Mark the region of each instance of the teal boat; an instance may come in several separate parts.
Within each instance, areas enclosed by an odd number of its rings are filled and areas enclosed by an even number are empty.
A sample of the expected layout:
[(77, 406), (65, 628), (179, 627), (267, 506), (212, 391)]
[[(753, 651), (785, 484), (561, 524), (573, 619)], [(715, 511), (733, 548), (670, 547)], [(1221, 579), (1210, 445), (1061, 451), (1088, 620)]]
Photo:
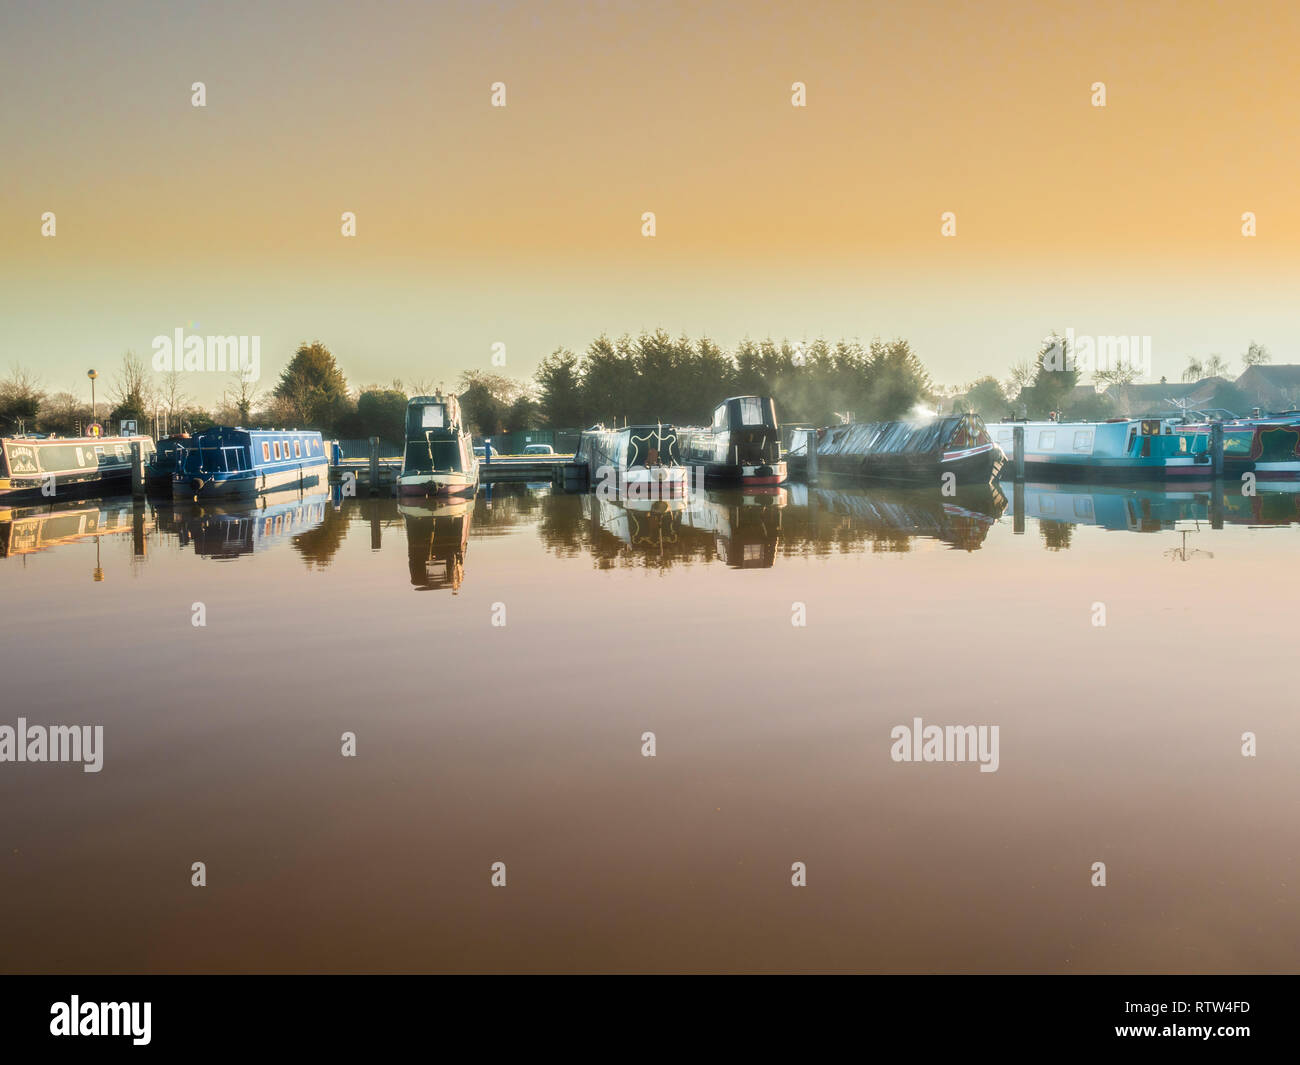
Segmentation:
[(1026, 479), (1037, 481), (1085, 480), (1090, 481), (1163, 481), (1169, 479), (1194, 480), (1212, 478), (1209, 451), (1195, 448), (1195, 438), (1177, 431), (1175, 419), (1150, 418), (1146, 419), (1116, 419), (1104, 422), (1025, 421), (996, 423), (987, 427), (1009, 460), (1000, 473), (1003, 480), (1014, 476), (1016, 464), (1015, 428), (1024, 429), (1024, 467)]

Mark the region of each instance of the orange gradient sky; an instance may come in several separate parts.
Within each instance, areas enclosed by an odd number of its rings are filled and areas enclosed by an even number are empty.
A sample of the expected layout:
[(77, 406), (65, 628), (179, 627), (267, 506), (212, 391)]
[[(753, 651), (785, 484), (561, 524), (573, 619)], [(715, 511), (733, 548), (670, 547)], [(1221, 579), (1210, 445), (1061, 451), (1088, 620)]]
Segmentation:
[[(110, 375), (126, 348), (148, 356), (153, 336), (175, 331), (261, 335), (265, 386), (302, 339), (325, 341), (354, 385), (414, 376), (453, 381), (461, 369), (489, 369), (492, 343), (507, 344), (507, 372), (526, 376), (556, 346), (584, 347), (594, 336), (661, 328), (733, 344), (743, 337), (906, 336), (939, 382), (958, 384), (1030, 356), (1048, 330), (1151, 336), (1155, 374), (1178, 378), (1189, 355), (1238, 357), (1252, 338), (1268, 345), (1277, 363), (1300, 362), (1300, 206), (1296, 203), (1300, 7), (1283, 2), (1241, 7), (1207, 3), (221, 4), (16, 5), (6, 2), (0, 20), (0, 374), (17, 361), (40, 371), (47, 389), (82, 388), (88, 366)], [(222, 384), (196, 377), (188, 391), (213, 400)], [(506, 82), (508, 107), (490, 107), (490, 85)], [(341, 212), (356, 212), (358, 236), (340, 236)], [(791, 107), (792, 82), (807, 83), (808, 107)], [(206, 82), (207, 107), (191, 107), (191, 82)], [(641, 212), (656, 212), (658, 235), (641, 237)], [(957, 213), (957, 237), (940, 236), (942, 212)], [(1259, 236), (1241, 236), (1242, 212), (1256, 212)], [(40, 236), (43, 211), (57, 213), (57, 237)], [(1090, 105), (1094, 81), (1106, 83), (1107, 107)]]

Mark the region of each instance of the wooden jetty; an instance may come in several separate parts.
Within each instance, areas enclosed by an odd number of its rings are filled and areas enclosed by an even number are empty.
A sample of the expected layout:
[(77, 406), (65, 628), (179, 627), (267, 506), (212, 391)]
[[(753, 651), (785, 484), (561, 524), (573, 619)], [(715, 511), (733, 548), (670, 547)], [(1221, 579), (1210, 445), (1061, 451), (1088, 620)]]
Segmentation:
[[(546, 482), (561, 487), (580, 487), (585, 468), (576, 465), (570, 455), (533, 455), (513, 457), (500, 457), (494, 454), (490, 462), (479, 459), (479, 480), (485, 483), (510, 482)], [(399, 458), (380, 458), (376, 447), (369, 458), (341, 460), (330, 466), (330, 483), (346, 483), (350, 474), (356, 487), (357, 494), (386, 495), (394, 493), (402, 463)]]

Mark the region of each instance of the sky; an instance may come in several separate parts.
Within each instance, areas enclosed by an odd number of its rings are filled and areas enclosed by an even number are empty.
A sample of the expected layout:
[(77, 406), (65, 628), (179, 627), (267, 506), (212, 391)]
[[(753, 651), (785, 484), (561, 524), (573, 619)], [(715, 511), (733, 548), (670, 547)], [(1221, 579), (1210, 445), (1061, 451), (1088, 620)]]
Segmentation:
[[(733, 346), (743, 338), (906, 337), (939, 383), (961, 384), (1033, 356), (1045, 333), (1151, 336), (1153, 377), (1179, 378), (1190, 356), (1238, 358), (1252, 339), (1268, 346), (1276, 363), (1300, 362), (1298, 160), (1300, 7), (1291, 3), (864, 3), (0, 3), (0, 375), (17, 363), (38, 371), (47, 390), (85, 390), (88, 367), (109, 379), (128, 348), (149, 358), (155, 335), (259, 335), (266, 388), (301, 341), (325, 342), (354, 386), (415, 379), (451, 384), (467, 368), (526, 376), (556, 347), (583, 348), (596, 336), (664, 329)], [(197, 373), (186, 387), (198, 400), (215, 400), (225, 383)], [(356, 236), (341, 235), (344, 211), (356, 213)], [(794, 82), (806, 85), (806, 107), (791, 106)], [(1254, 212), (1256, 236), (1242, 236), (1242, 213)], [(642, 213), (655, 212), (655, 236), (642, 236)], [(192, 106), (192, 83), (202, 81), (207, 106)], [(43, 213), (55, 212), (56, 235), (42, 236)], [(942, 236), (943, 212), (955, 213), (955, 236)], [(505, 367), (492, 366), (493, 344), (505, 344)], [(491, 105), (496, 82), (504, 83), (506, 107)], [(1106, 106), (1093, 106), (1095, 82), (1105, 83)]]

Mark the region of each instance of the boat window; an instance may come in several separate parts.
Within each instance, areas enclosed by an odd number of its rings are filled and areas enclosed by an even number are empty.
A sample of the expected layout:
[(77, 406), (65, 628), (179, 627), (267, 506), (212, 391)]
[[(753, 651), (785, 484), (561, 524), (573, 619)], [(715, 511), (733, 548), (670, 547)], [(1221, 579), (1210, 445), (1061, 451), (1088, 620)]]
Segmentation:
[(1074, 437), (1073, 447), (1075, 451), (1090, 451), (1093, 445), (1093, 430), (1080, 430), (1075, 432)]
[(421, 428), (445, 428), (445, 408), (440, 405), (427, 405), (422, 408), (422, 415)]
[(273, 443), (274, 458), (279, 461), (282, 457), (281, 450), (281, 445), (278, 440)]
[(299, 441), (295, 439), (294, 444), (294, 451), (295, 457), (301, 457), (301, 449)]
[(725, 428), (727, 423), (726, 408), (725, 403), (715, 409), (712, 423), (714, 428)]
[(758, 397), (745, 397), (740, 400), (741, 420), (741, 425), (763, 425), (762, 403)]
[(1038, 445), (1041, 450), (1050, 450), (1055, 448), (1055, 442), (1056, 430), (1048, 430), (1046, 431), (1040, 431)]
[(1001, 430), (998, 435), (998, 440), (1000, 444), (1010, 443), (1013, 435), (1011, 430)]
[(262, 443), (262, 452), (264, 461), (270, 461), (270, 446), (268, 442), (264, 441)]

